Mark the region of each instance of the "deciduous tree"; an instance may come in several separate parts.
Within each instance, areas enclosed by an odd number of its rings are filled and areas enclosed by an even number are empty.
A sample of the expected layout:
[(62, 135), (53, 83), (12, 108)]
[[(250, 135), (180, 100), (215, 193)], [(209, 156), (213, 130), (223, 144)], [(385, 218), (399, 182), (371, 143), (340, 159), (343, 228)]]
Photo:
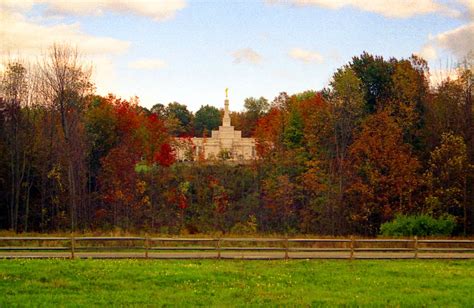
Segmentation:
[(368, 117), (364, 123), (362, 129), (349, 149), (354, 176), (351, 185), (346, 191), (352, 208), (352, 219), (360, 224), (370, 234), (375, 234), (378, 230), (380, 224), (394, 217), (395, 213), (405, 213), (413, 210), (414, 205), (411, 198), (414, 190), (418, 188), (419, 182), (417, 172), (420, 166), (418, 160), (411, 155), (410, 147), (403, 142), (401, 129), (387, 112), (380, 112)]

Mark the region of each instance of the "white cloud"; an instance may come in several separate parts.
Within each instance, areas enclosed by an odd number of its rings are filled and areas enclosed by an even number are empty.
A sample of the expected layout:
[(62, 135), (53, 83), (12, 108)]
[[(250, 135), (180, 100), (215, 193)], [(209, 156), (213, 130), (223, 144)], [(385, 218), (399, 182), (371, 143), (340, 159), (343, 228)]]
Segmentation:
[[(117, 77), (115, 63), (115, 57), (128, 51), (130, 42), (102, 36), (96, 36), (83, 32), (79, 23), (63, 23), (58, 17), (65, 15), (93, 15), (98, 16), (108, 12), (120, 14), (131, 14), (148, 17), (158, 21), (166, 20), (174, 17), (176, 12), (186, 7), (186, 0), (165, 0), (161, 1), (143, 0), (126, 1), (122, 0), (70, 0), (66, 1), (44, 0), (0, 0), (0, 59), (7, 59), (16, 56), (27, 61), (35, 62), (47, 53), (48, 48), (55, 43), (66, 44), (77, 47), (85, 62), (93, 62), (92, 80), (96, 83), (97, 93), (104, 95), (111, 92), (123, 94), (123, 89), (117, 89)], [(164, 63), (158, 59), (152, 60), (148, 59), (131, 63), (135, 68), (154, 69), (163, 67)], [(26, 17), (36, 5), (42, 5), (48, 14)]]
[[(380, 14), (387, 17), (398, 18), (406, 18), (419, 15), (434, 13), (439, 13), (454, 17), (460, 15), (459, 11), (437, 2), (433, 0), (269, 0), (268, 3), (283, 3), (292, 4), (298, 6), (317, 6), (334, 10), (346, 7), (353, 7), (360, 10)], [(473, 0), (464, 0), (468, 2)]]
[(470, 23), (448, 31), (440, 33), (434, 36), (430, 36), (429, 40), (418, 54), (427, 60), (432, 60), (436, 59), (438, 53), (437, 50), (442, 49), (450, 52), (459, 59), (461, 59), (468, 55), (468, 53), (474, 50), (474, 22), (470, 22)]
[(134, 69), (151, 70), (155, 70), (165, 68), (166, 64), (163, 60), (157, 59), (140, 59), (133, 62), (129, 63), (129, 67)]
[(234, 59), (234, 63), (248, 63), (256, 65), (257, 64), (261, 63), (263, 59), (261, 55), (260, 55), (252, 49), (250, 48), (246, 48), (244, 49), (240, 49), (233, 52), (232, 55)]
[(101, 15), (106, 11), (123, 14), (129, 13), (152, 18), (157, 21), (166, 20), (174, 17), (176, 12), (186, 7), (186, 2), (183, 0), (152, 1), (148, 0), (98, 0), (90, 1), (92, 0), (54, 1), (49, 0), (40, 2), (47, 2), (51, 11), (55, 13), (61, 13), (77, 15)]
[(186, 7), (186, 0), (163, 0), (159, 1), (143, 0), (70, 0), (66, 1), (48, 0), (2, 0), (0, 3), (0, 8), (11, 10), (22, 11), (30, 10), (36, 4), (40, 4), (45, 5), (48, 12), (55, 14), (84, 15), (101, 15), (106, 12), (110, 12), (122, 14), (133, 14), (148, 17), (158, 21), (166, 20), (174, 17), (176, 12)]
[(323, 57), (318, 52), (306, 50), (299, 48), (293, 48), (288, 53), (291, 58), (308, 63), (319, 63), (323, 62)]
[(469, 19), (472, 20), (474, 20), (474, 1), (470, 0), (458, 0), (459, 3), (464, 6), (466, 10), (463, 15)]
[(474, 22), (469, 23), (452, 30), (441, 33), (435, 36), (433, 40), (436, 45), (444, 49), (451, 51), (455, 55), (459, 57), (463, 57), (467, 55), (468, 52), (474, 50)]
[(80, 46), (80, 51), (85, 54), (89, 55), (108, 54), (119, 54), (125, 52), (131, 44), (128, 42), (108, 37), (100, 37), (89, 35), (81, 31), (79, 24), (59, 24), (47, 26), (32, 22), (19, 13), (14, 13), (3, 11), (0, 16), (0, 36), (2, 39), (0, 46), (0, 54), (18, 53), (27, 58), (38, 56), (55, 43), (66, 43), (75, 46)]
[(435, 47), (429, 44), (428, 44), (424, 46), (420, 52), (414, 53), (419, 56), (420, 56), (424, 59), (429, 61), (434, 60), (437, 58), (437, 51)]
[[(467, 55), (474, 50), (474, 0), (456, 0), (456, 2), (449, 2), (453, 6), (457, 6), (462, 13), (457, 16), (463, 19), (467, 18), (469, 21), (465, 24), (454, 29), (433, 35), (429, 36), (428, 40), (417, 54), (428, 60), (433, 60), (437, 58), (440, 50), (448, 51), (459, 59), (463, 59)], [(439, 79), (439, 78), (432, 77), (432, 78)]]
[(0, 35), (1, 39), (0, 48), (0, 57), (7, 60), (13, 56), (17, 56), (26, 61), (30, 61), (34, 63), (47, 53), (48, 49), (55, 43), (66, 44), (77, 47), (83, 61), (87, 63), (93, 63), (92, 79), (95, 83), (99, 93), (106, 94), (111, 91), (116, 76), (113, 57), (126, 52), (129, 48), (130, 42), (120, 40), (108, 37), (104, 37), (94, 36), (83, 32), (78, 23), (68, 24), (61, 23), (47, 26), (28, 19), (20, 13), (9, 10), (2, 10), (0, 13)]
[(24, 0), (18, 1), (20, 0), (1, 0), (0, 3), (0, 12), (5, 11), (26, 11), (30, 10), (33, 6), (34, 2), (33, 0)]
[(119, 89), (116, 89), (117, 76), (115, 64), (110, 56), (98, 55), (90, 58), (93, 63), (93, 69), (91, 77), (95, 84), (97, 93), (101, 95), (106, 95), (110, 93), (114, 93)]

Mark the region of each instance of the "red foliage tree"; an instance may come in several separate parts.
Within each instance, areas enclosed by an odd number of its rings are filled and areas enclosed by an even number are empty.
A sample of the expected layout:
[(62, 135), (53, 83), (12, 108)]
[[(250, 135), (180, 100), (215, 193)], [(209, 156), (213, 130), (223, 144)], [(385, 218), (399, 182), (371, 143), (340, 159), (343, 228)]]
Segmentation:
[[(148, 187), (154, 183), (148, 181), (155, 181), (154, 176), (139, 175), (153, 172), (155, 164), (168, 168), (175, 160), (174, 152), (170, 144), (171, 139), (163, 122), (154, 114), (146, 115), (136, 102), (130, 102), (110, 97), (109, 102), (112, 106), (113, 114), (116, 120), (116, 130), (119, 136), (116, 146), (110, 150), (106, 156), (101, 159), (102, 169), (99, 179), (104, 201), (113, 215), (113, 225), (127, 227), (130, 222), (139, 224), (144, 211), (140, 209), (144, 206), (151, 207), (153, 198), (148, 197)], [(116, 219), (117, 213), (124, 218), (125, 224), (121, 223)]]

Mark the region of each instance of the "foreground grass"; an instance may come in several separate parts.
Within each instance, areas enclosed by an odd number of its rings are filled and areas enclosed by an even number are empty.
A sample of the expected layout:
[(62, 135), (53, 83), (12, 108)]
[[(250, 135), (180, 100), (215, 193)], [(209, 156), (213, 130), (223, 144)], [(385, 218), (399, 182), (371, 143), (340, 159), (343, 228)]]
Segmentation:
[(38, 306), (59, 305), (63, 306), (144, 305), (197, 305), (234, 306), (287, 304), (292, 305), (326, 305), (439, 306), (474, 306), (474, 261), (422, 261), (418, 260), (370, 261), (325, 260), (297, 261), (257, 261), (197, 260), (191, 261), (169, 260), (52, 260), (0, 260), (0, 307), (33, 305)]

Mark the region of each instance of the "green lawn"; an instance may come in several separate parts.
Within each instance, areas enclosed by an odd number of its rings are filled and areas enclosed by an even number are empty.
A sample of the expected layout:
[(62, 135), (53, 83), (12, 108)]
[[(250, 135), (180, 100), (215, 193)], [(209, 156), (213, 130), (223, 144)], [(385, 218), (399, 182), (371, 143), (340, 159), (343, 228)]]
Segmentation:
[(177, 305), (254, 306), (282, 304), (287, 305), (343, 305), (416, 306), (474, 306), (474, 260), (465, 261), (401, 260), (390, 261), (338, 260), (264, 261), (196, 260), (192, 261), (170, 260), (52, 260), (0, 260), (0, 307), (23, 306), (42, 306), (59, 305), (63, 306), (144, 305)]

